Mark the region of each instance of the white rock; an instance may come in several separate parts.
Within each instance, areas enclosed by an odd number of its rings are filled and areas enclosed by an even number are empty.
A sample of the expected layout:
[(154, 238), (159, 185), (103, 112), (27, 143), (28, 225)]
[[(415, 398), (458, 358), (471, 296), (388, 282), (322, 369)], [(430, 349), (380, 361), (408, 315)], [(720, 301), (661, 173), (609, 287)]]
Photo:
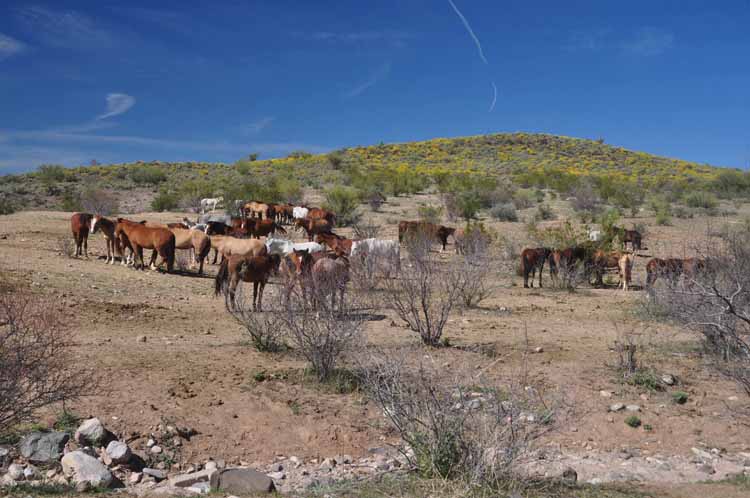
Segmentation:
[(267, 474), (271, 479), (276, 480), (283, 480), (286, 478), (286, 474), (283, 472), (280, 471), (276, 472), (272, 472), (268, 474)]
[(600, 392), (600, 396), (603, 397), (608, 398), (612, 397), (612, 393), (611, 391), (607, 391), (603, 390), (601, 391)]
[(72, 478), (73, 482), (77, 484), (85, 483), (93, 487), (108, 487), (112, 483), (113, 477), (111, 473), (103, 463), (81, 451), (74, 451), (65, 455), (61, 461), (63, 472), (66, 476)]
[(633, 405), (628, 405), (625, 407), (627, 411), (632, 412), (640, 412), (641, 410), (641, 409), (639, 405), (631, 404)]
[(24, 466), (19, 464), (11, 464), (8, 468), (7, 475), (12, 479), (17, 481), (23, 479), (24, 475)]
[(29, 481), (34, 480), (34, 478), (36, 474), (36, 469), (34, 466), (30, 465), (23, 470), (23, 475), (25, 479)]
[(617, 412), (625, 408), (625, 405), (622, 403), (616, 403), (611, 405), (610, 404), (609, 411), (613, 412)]
[(128, 478), (128, 482), (131, 484), (137, 484), (141, 481), (143, 474), (139, 472), (134, 472), (133, 474), (132, 472)]
[(98, 445), (102, 442), (106, 434), (106, 430), (98, 418), (92, 418), (87, 420), (86, 420), (80, 425), (75, 434), (75, 439), (79, 444), (83, 445), (85, 444)]
[(150, 452), (153, 454), (159, 454), (163, 451), (161, 447), (157, 445), (150, 447)]
[(214, 471), (218, 469), (218, 466), (216, 462), (212, 460), (208, 460), (204, 466), (204, 470)]
[(661, 379), (664, 384), (671, 386), (675, 384), (675, 380), (673, 376), (668, 374), (664, 374), (666, 375), (662, 375)]
[(123, 442), (119, 441), (111, 441), (108, 445), (106, 449), (106, 454), (111, 460), (115, 464), (119, 464), (126, 463), (130, 460), (131, 456), (131, 451), (127, 444)]
[(146, 444), (147, 447), (150, 448), (157, 444), (153, 438), (149, 438)]

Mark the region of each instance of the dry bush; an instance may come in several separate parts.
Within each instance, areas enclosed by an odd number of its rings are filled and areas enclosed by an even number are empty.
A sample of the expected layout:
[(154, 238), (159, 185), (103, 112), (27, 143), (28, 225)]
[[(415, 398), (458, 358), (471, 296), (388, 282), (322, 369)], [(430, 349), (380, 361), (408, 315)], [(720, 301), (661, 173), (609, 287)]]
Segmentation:
[(248, 335), (253, 346), (260, 352), (276, 352), (285, 348), (285, 323), (283, 315), (277, 311), (263, 312), (253, 312), (253, 295), (252, 284), (239, 284), (236, 290), (234, 302), (231, 302), (230, 294), (226, 292), (226, 309), (245, 330)]
[(552, 408), (536, 388), (528, 385), (525, 374), (505, 382), (492, 382), (467, 374), (449, 373), (428, 360), (415, 364), (390, 352), (386, 354), (376, 352), (363, 359), (360, 367), (363, 388), (382, 410), (384, 415), (399, 435), (403, 445), (400, 449), (410, 464), (426, 477), (461, 478), (475, 485), (492, 486), (513, 476), (516, 463), (532, 449), (534, 441), (554, 427), (558, 410)]
[(359, 221), (353, 225), (353, 230), (354, 238), (359, 240), (371, 238), (376, 238), (379, 236), (381, 229), (380, 225), (375, 224), (373, 220), (368, 218), (368, 219)]
[(0, 393), (0, 434), (12, 430), (17, 424), (30, 421), (39, 409), (58, 403), (64, 403), (92, 393), (95, 387), (95, 379), (91, 373), (72, 366), (76, 364), (70, 349), (69, 336), (59, 318), (59, 314), (45, 302), (23, 290), (4, 287), (0, 293)]
[(480, 225), (469, 225), (464, 232), (460, 245), (461, 253), (457, 262), (453, 264), (455, 279), (459, 295), (464, 306), (469, 307), (476, 306), (491, 294), (492, 288), (489, 284), (490, 277), (495, 263), (490, 253), (490, 237)]
[[(369, 317), (359, 299), (359, 295), (352, 292), (345, 293), (337, 306), (329, 306), (326, 299), (316, 293), (310, 280), (303, 281), (303, 290), (296, 287), (286, 296), (279, 296), (279, 316), (282, 321), (286, 336), (293, 348), (308, 361), (312, 370), (321, 382), (329, 378), (344, 355), (361, 344), (364, 338), (364, 325)], [(336, 287), (339, 282), (331, 283)]]
[(702, 335), (707, 353), (716, 359), (711, 363), (722, 373), (737, 382), (750, 396), (750, 230), (741, 229), (724, 235), (722, 243), (707, 243), (703, 255), (704, 266), (693, 272), (683, 272), (682, 278), (672, 280), (662, 279), (651, 289), (650, 298), (664, 314)]
[(59, 252), (63, 255), (69, 258), (73, 258), (75, 254), (76, 250), (76, 246), (75, 242), (72, 237), (71, 235), (58, 237), (57, 242)]
[(571, 291), (588, 281), (589, 275), (584, 262), (579, 261), (575, 262), (563, 262), (557, 267), (550, 267), (551, 275), (550, 279), (552, 288), (563, 289)]
[(119, 203), (115, 196), (110, 192), (100, 189), (92, 188), (86, 190), (81, 194), (80, 199), (81, 207), (84, 211), (105, 216), (108, 216), (117, 213), (119, 210)]
[(387, 303), (399, 317), (406, 322), (411, 330), (419, 334), (424, 344), (432, 346), (438, 345), (450, 313), (460, 301), (460, 272), (454, 267), (443, 264), (431, 257), (429, 250), (431, 243), (430, 237), (421, 237), (417, 234), (409, 238), (409, 257), (401, 266), (398, 278), (385, 280), (385, 285), (390, 294)]

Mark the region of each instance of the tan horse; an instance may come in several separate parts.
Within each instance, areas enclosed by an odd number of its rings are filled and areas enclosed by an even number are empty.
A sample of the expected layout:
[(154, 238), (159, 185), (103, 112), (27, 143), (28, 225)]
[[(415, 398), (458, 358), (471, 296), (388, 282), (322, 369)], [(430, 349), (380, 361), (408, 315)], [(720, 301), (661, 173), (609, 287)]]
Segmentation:
[(243, 210), (245, 217), (251, 218), (256, 217), (262, 219), (269, 218), (269, 206), (268, 204), (256, 201), (250, 201), (243, 206)]
[(236, 309), (235, 297), (236, 289), (240, 281), (253, 282), (253, 311), (262, 311), (262, 302), (263, 292), (271, 274), (279, 268), (280, 255), (265, 255), (246, 257), (234, 255), (223, 260), (215, 279), (215, 295), (222, 293), (229, 296), (229, 305)]
[(624, 253), (620, 258), (618, 262), (620, 279), (622, 286), (623, 290), (628, 291), (629, 285), (631, 284), (632, 274), (632, 269), (634, 264), (635, 256), (631, 253)]
[[(616, 269), (620, 272), (621, 284), (623, 276), (621, 262), (624, 256), (633, 255), (629, 252), (619, 251), (610, 251), (596, 250), (593, 255), (590, 262), (590, 266), (596, 277), (595, 284), (599, 286), (603, 285), (603, 276), (606, 270)], [(629, 265), (631, 269), (633, 262), (631, 259), (628, 264), (626, 259), (623, 264), (626, 266)], [(627, 283), (623, 286), (627, 289)]]
[[(167, 229), (158, 227), (149, 227), (141, 223), (136, 223), (122, 218), (118, 218), (115, 230), (115, 237), (122, 240), (121, 235), (125, 235), (125, 239), (133, 251), (134, 255), (135, 269), (145, 269), (145, 264), (143, 258), (143, 249), (154, 249), (149, 266), (154, 270), (166, 262), (168, 273), (173, 270), (175, 258), (175, 235)], [(162, 258), (159, 265), (154, 266), (157, 253)]]
[(91, 233), (96, 233), (96, 231), (100, 229), (105, 239), (107, 254), (105, 264), (109, 264), (114, 265), (117, 246), (117, 239), (115, 235), (115, 231), (116, 223), (113, 221), (100, 215), (96, 215), (92, 218), (91, 227)]
[(88, 213), (74, 213), (71, 217), (71, 229), (76, 246), (75, 257), (83, 256), (88, 260), (87, 241), (90, 229), (91, 229), (92, 215)]
[(194, 267), (195, 262), (199, 264), (198, 275), (202, 274), (204, 261), (207, 258), (211, 248), (211, 242), (209, 237), (202, 231), (193, 229), (173, 228), (169, 229), (175, 236), (175, 249), (190, 250), (191, 256), (191, 267)]
[(214, 235), (210, 237), (211, 245), (214, 248), (225, 258), (232, 256), (248, 257), (265, 255), (267, 251), (265, 243), (259, 239), (241, 239), (229, 236)]

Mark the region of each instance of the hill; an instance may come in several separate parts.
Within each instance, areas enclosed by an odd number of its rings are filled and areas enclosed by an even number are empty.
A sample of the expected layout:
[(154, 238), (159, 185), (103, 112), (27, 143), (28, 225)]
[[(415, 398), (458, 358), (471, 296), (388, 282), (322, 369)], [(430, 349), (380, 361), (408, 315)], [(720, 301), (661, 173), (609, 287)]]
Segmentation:
[(542, 134), (508, 133), (345, 148), (326, 154), (314, 155), (300, 151), (283, 158), (264, 160), (241, 159), (234, 164), (185, 162), (171, 163), (160, 161), (64, 168), (57, 166), (43, 166), (33, 173), (0, 177), (0, 190), (5, 200), (19, 207), (57, 207), (86, 188), (97, 187), (121, 193), (140, 189), (145, 195), (161, 193), (170, 197), (168, 204), (189, 198), (222, 195), (231, 198), (266, 196), (278, 197), (276, 190), (282, 189), (281, 200), (288, 200), (304, 186), (319, 188), (339, 184), (351, 186), (365, 192), (376, 191), (394, 195), (416, 191), (435, 184), (445, 189), (454, 178), (488, 180), (510, 179), (519, 186), (548, 188), (568, 193), (585, 179), (590, 179), (606, 198), (608, 191), (631, 188), (682, 193), (688, 190), (711, 190), (723, 196), (743, 195), (750, 190), (750, 178), (747, 173), (633, 151), (592, 140)]

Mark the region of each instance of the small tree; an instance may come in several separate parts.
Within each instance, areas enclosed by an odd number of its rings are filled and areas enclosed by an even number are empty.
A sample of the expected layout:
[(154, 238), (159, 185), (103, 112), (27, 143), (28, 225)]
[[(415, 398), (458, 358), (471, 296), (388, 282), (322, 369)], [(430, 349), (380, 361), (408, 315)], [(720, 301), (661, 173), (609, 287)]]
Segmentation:
[(96, 384), (95, 378), (92, 373), (78, 369), (70, 348), (69, 335), (60, 321), (59, 315), (50, 305), (22, 290), (16, 289), (4, 283), (0, 283), (0, 367), (0, 435), (10, 432), (16, 424), (31, 421), (38, 410), (54, 404), (72, 401), (84, 395), (91, 394)]
[(336, 214), (338, 223), (344, 226), (350, 225), (356, 223), (360, 216), (358, 209), (360, 201), (359, 191), (350, 187), (340, 186), (335, 186), (325, 192), (325, 202), (323, 207), (328, 210), (332, 211)]
[(226, 309), (245, 330), (248, 335), (253, 346), (260, 352), (275, 352), (283, 349), (286, 330), (284, 316), (276, 311), (265, 312), (257, 312), (253, 310), (252, 285), (245, 285), (239, 284), (236, 290), (233, 303), (228, 292), (226, 295)]
[(95, 188), (90, 188), (83, 191), (80, 197), (80, 203), (83, 210), (92, 213), (107, 216), (117, 213), (119, 210), (119, 203), (113, 194), (104, 190)]

